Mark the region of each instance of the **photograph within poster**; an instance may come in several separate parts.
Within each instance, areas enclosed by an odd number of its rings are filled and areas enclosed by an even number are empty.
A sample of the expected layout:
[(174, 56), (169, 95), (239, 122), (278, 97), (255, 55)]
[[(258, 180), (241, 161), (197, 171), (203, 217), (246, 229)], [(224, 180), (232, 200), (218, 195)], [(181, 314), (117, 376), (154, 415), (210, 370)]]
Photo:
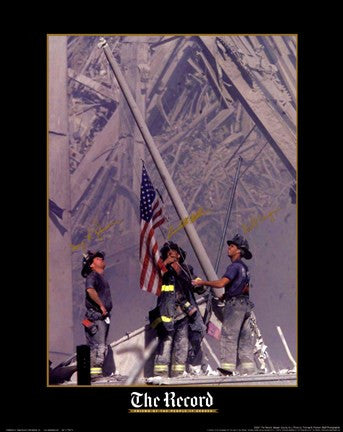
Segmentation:
[[(112, 309), (108, 315), (100, 313), (101, 320), (109, 319), (110, 323), (103, 327), (108, 336), (102, 354), (105, 364), (91, 363), (92, 386), (164, 385), (217, 386), (297, 386), (297, 380), (297, 183), (297, 35), (249, 35), (69, 35), (47, 36), (48, 62), (48, 198), (49, 211), (48, 232), (48, 385), (77, 386), (76, 347), (90, 343), (86, 321), (95, 322), (87, 314), (85, 278), (80, 274), (87, 260), (106, 262), (104, 276), (109, 285)], [(202, 359), (194, 364), (189, 358), (173, 362), (171, 354), (166, 375), (164, 365), (156, 367), (157, 330), (150, 325), (167, 314), (153, 315), (163, 283), (158, 273), (159, 250), (166, 244), (177, 244), (185, 253), (185, 279), (217, 280), (223, 278), (230, 263), (227, 241), (239, 234), (246, 242), (253, 257), (242, 260), (250, 268), (249, 295), (253, 313), (249, 318), (252, 342), (253, 371), (244, 369), (238, 348), (231, 375), (223, 375), (217, 368), (227, 364), (219, 338), (225, 301), (216, 301), (217, 290), (209, 288), (193, 295), (199, 309), (194, 313), (206, 318), (206, 331), (201, 344)], [(147, 238), (144, 230), (144, 186), (151, 194), (154, 229)], [(151, 247), (148, 263), (144, 261), (149, 243)], [(193, 309), (184, 308), (181, 320)]]

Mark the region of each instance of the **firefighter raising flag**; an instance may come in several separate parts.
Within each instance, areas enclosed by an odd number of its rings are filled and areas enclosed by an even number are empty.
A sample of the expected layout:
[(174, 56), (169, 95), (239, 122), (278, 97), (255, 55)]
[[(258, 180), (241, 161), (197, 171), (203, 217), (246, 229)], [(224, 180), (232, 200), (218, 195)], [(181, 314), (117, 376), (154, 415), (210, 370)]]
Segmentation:
[(159, 252), (157, 242), (155, 238), (155, 229), (161, 225), (165, 219), (163, 215), (160, 200), (151, 182), (143, 163), (142, 174), (141, 192), (140, 199), (140, 218), (141, 222), (140, 243), (140, 260), (141, 264), (140, 287), (144, 290), (159, 296), (162, 282), (159, 269), (162, 262)]

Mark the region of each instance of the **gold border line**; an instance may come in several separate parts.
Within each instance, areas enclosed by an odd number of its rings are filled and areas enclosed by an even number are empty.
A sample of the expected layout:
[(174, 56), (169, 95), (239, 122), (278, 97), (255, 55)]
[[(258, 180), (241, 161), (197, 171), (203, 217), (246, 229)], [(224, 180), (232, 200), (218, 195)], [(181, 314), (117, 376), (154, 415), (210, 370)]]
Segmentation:
[(46, 145), (47, 149), (46, 156), (46, 167), (47, 189), (46, 205), (47, 228), (46, 236), (47, 242), (46, 246), (47, 254), (47, 273), (46, 271), (47, 277), (46, 283), (47, 285), (47, 323), (46, 341), (47, 345), (47, 358), (46, 360), (47, 368), (46, 372), (47, 386), (49, 386), (49, 362), (50, 358), (49, 351), (50, 353), (49, 339), (50, 321), (49, 310), (50, 312), (49, 303), (49, 294), (50, 292), (49, 275), (50, 252), (49, 247), (49, 228), (50, 224), (49, 213), (49, 185), (50, 187), (49, 178), (49, 119), (50, 121), (49, 112), (49, 51), (49, 46), (48, 35), (46, 38), (46, 60), (47, 58), (46, 69), (46, 109), (47, 114), (46, 125), (47, 128), (46, 133)]

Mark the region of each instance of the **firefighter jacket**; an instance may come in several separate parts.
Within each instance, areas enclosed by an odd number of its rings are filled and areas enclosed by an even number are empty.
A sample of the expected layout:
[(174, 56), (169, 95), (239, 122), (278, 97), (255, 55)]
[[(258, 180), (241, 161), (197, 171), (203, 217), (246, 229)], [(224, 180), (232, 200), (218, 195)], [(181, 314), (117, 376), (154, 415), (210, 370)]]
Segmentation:
[(194, 292), (196, 288), (191, 285), (191, 280), (195, 278), (192, 267), (184, 264), (180, 264), (182, 270), (178, 274), (171, 266), (167, 266), (168, 271), (163, 275), (161, 293), (158, 298), (156, 308), (149, 312), (149, 316), (151, 327), (155, 328), (160, 336), (170, 333), (174, 331), (174, 323), (181, 318), (188, 317), (189, 326), (192, 331), (205, 332), (206, 328), (204, 324), (198, 307), (195, 299)]

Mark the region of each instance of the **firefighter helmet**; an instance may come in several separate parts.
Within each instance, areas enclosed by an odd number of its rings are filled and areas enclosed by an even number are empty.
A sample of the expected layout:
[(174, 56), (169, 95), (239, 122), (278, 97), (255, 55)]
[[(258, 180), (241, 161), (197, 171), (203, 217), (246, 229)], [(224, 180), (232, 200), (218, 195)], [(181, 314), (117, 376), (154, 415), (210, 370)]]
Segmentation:
[(101, 251), (93, 252), (89, 250), (88, 250), (87, 254), (83, 254), (81, 275), (85, 278), (90, 274), (92, 270), (90, 267), (92, 263), (94, 258), (99, 257), (104, 259), (105, 257), (105, 253)]
[(164, 243), (164, 244), (160, 250), (160, 252), (162, 260), (165, 260), (167, 257), (167, 255), (170, 250), (174, 250), (177, 251), (180, 256), (179, 262), (181, 265), (184, 261), (186, 257), (186, 252), (174, 242), (169, 241), (169, 242)]
[(252, 258), (252, 254), (249, 249), (249, 245), (247, 240), (242, 236), (238, 234), (236, 234), (233, 238), (232, 240), (228, 240), (227, 243), (228, 245), (233, 244), (243, 251), (243, 253), (242, 257), (243, 257), (248, 260)]

